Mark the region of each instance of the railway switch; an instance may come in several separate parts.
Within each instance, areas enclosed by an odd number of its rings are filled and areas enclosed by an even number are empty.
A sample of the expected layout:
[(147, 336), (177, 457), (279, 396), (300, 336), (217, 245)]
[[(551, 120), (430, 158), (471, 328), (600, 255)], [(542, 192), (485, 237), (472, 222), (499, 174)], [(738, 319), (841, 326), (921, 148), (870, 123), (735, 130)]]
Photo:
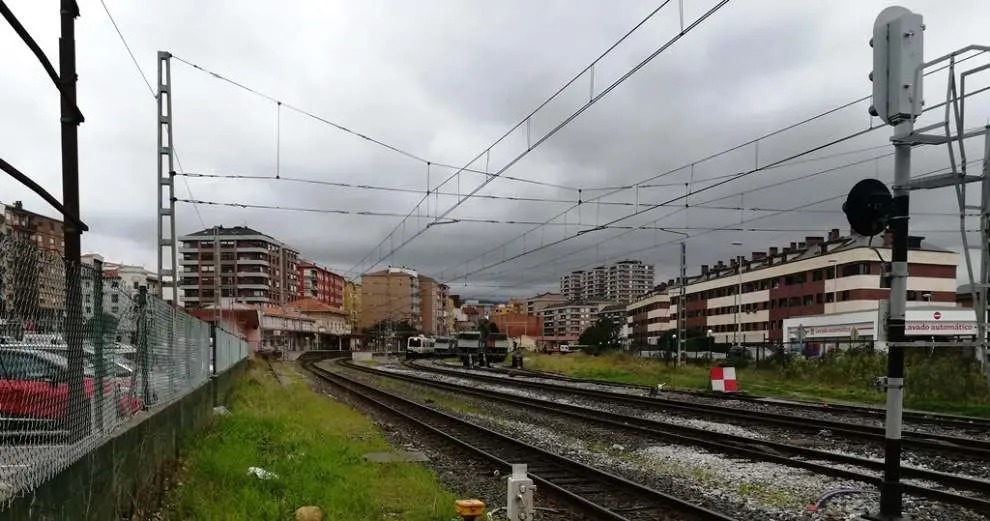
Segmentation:
[(534, 495), (536, 487), (528, 476), (526, 464), (512, 464), (512, 472), (507, 481), (507, 515), (510, 521), (531, 521), (535, 519)]
[(455, 513), (465, 521), (473, 521), (484, 515), (485, 505), (482, 501), (475, 499), (464, 499), (455, 501)]

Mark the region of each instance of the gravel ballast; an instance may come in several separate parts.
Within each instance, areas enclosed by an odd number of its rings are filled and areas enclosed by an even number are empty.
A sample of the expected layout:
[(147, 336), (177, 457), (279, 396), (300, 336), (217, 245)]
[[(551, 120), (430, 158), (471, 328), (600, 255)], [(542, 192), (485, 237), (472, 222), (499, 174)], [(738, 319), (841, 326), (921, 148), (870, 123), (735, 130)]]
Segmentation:
[[(386, 380), (389, 390), (403, 389), (402, 396), (438, 407), (537, 446), (724, 512), (745, 512), (743, 519), (764, 520), (823, 520), (852, 519), (862, 512), (862, 505), (876, 505), (877, 491), (872, 485), (845, 481), (777, 464), (734, 459), (690, 447), (665, 444), (634, 434), (620, 433), (568, 419), (462, 396), (455, 397), (461, 406), (450, 407), (448, 400), (435, 400), (438, 390), (354, 371), (347, 371), (348, 375), (365, 382), (380, 384)], [(969, 521), (985, 517), (950, 505), (941, 505), (920, 499), (912, 499), (905, 504), (916, 510), (914, 519)], [(755, 438), (772, 434), (761, 430), (695, 419), (690, 426)], [(849, 496), (838, 496), (818, 511), (806, 511), (808, 507), (829, 492), (850, 488), (859, 491)], [(377, 368), (409, 373), (406, 368), (386, 364)], [(582, 400), (566, 399), (567, 404), (583, 405)], [(456, 383), (450, 378), (433, 375), (434, 379)], [(475, 381), (469, 381), (474, 388), (488, 388)]]
[[(763, 439), (880, 461), (884, 458), (882, 443), (870, 443), (834, 435), (830, 431), (824, 430), (814, 433), (777, 426), (754, 424), (738, 425), (734, 423), (705, 419), (703, 413), (694, 414), (682, 411), (659, 411), (647, 406), (637, 406), (576, 395), (568, 395), (566, 391), (550, 390), (536, 390), (512, 386), (512, 379), (507, 379), (505, 385), (482, 382), (465, 377), (443, 375), (426, 371), (415, 370), (398, 364), (383, 364), (375, 369), (404, 374), (432, 380), (515, 395), (520, 397), (533, 398), (647, 419), (654, 421), (703, 429), (712, 432), (742, 436), (758, 440)], [(906, 449), (902, 457), (903, 465), (981, 479), (990, 480), (990, 466), (981, 461), (950, 453)], [(812, 411), (807, 411), (806, 418), (818, 418)], [(667, 399), (668, 393), (656, 399), (661, 403)]]
[[(839, 422), (849, 422), (878, 427), (884, 426), (884, 417), (876, 415), (871, 415), (845, 410), (837, 410), (831, 411), (826, 407), (811, 409), (789, 407), (783, 404), (784, 400), (769, 398), (761, 400), (744, 400), (705, 395), (700, 393), (681, 391), (663, 392), (663, 396), (666, 400), (717, 406), (760, 413), (768, 413), (790, 415), (797, 417), (812, 417), (816, 419)], [(548, 377), (540, 377), (538, 373), (528, 373), (524, 376), (513, 376), (498, 367), (494, 370), (480, 369), (466, 369), (459, 365), (440, 361), (433, 361), (433, 365), (443, 369), (472, 374), (504, 378), (508, 380), (521, 379), (527, 381), (579, 388), (591, 390), (642, 396), (645, 388), (630, 385), (575, 381)], [(990, 441), (990, 432), (980, 425), (970, 428), (939, 426), (930, 421), (915, 421), (907, 417), (904, 422), (905, 428), (923, 433), (972, 438), (983, 441)], [(658, 380), (657, 384), (665, 383)]]

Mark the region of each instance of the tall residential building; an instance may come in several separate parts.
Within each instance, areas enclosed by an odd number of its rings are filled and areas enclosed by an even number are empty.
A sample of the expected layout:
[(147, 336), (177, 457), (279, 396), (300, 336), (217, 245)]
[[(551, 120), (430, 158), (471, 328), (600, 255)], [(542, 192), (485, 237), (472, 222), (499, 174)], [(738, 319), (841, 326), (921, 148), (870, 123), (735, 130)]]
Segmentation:
[(181, 242), (180, 255), (180, 285), (187, 307), (194, 308), (216, 303), (222, 298), (253, 305), (276, 306), (283, 305), (296, 298), (299, 285), (299, 252), (268, 235), (245, 226), (224, 227), (216, 226), (178, 238)]
[(389, 267), (387, 269), (362, 275), (361, 280), (361, 311), (358, 324), (360, 329), (370, 328), (383, 321), (398, 322), (406, 322), (417, 327), (421, 327), (422, 321), (421, 292), (419, 275), (415, 270)]
[(0, 267), (0, 293), (8, 318), (30, 322), (48, 322), (53, 325), (60, 320), (65, 308), (66, 283), (65, 278), (63, 221), (25, 210), (21, 201), (17, 201), (12, 205), (0, 205), (0, 238), (9, 250), (0, 254), (3, 261)]
[(297, 297), (302, 298), (310, 298), (339, 309), (343, 307), (345, 281), (344, 277), (309, 260), (300, 260), (298, 264), (298, 282)]
[(427, 276), (419, 275), (421, 319), (421, 331), (427, 335), (445, 335), (449, 333), (446, 318), (446, 306), (448, 287)]
[(565, 294), (546, 292), (527, 299), (525, 305), (525, 313), (529, 315), (540, 316), (543, 309), (549, 306), (565, 303), (569, 300)]
[(361, 284), (351, 281), (347, 281), (344, 288), (343, 309), (352, 331), (357, 333), (359, 320), (361, 310)]
[(606, 301), (618, 303), (628, 303), (648, 293), (654, 287), (654, 267), (637, 260), (623, 260), (614, 264), (599, 266), (592, 269), (575, 271), (562, 276), (560, 280), (561, 293), (571, 302), (588, 301)]
[(561, 276), (560, 283), (560, 293), (569, 301), (577, 301), (582, 299), (585, 280), (585, 271), (578, 270)]

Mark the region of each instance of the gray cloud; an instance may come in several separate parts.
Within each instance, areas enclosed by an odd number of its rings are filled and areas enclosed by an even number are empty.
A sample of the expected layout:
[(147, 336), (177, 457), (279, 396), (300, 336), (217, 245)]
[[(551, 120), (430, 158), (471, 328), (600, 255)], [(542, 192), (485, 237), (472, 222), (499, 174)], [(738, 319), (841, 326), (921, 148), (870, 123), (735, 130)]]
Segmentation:
[[(656, 6), (653, 2), (502, 2), (496, 7), (440, 0), (427, 2), (293, 3), (263, 10), (229, 2), (177, 2), (162, 11), (109, 2), (139, 61), (154, 83), (154, 52), (162, 48), (258, 90), (433, 161), (461, 165), (477, 154)], [(729, 4), (508, 171), (507, 175), (583, 189), (583, 201), (600, 194), (594, 187), (635, 183), (866, 94), (870, 55), (865, 41), (879, 7), (850, 0), (823, 4), (780, 1)], [(84, 247), (115, 259), (153, 266), (155, 258), (155, 164), (154, 103), (104, 14), (94, 4), (79, 21), (80, 103), (88, 118), (81, 130), (83, 212), (93, 231), (84, 237)], [(656, 263), (662, 279), (676, 275), (677, 235), (657, 230), (634, 231), (609, 242), (625, 230), (601, 230), (508, 262), (518, 254), (629, 213), (634, 207), (588, 203), (548, 226), (478, 259), (482, 254), (531, 228), (524, 225), (463, 223), (433, 227), (385, 263), (408, 265), (453, 281), (456, 292), (477, 295), (525, 294), (553, 284), (560, 273), (629, 255)], [(184, 171), (271, 177), (276, 171), (275, 104), (173, 61), (175, 141)], [(766, 213), (704, 207), (789, 208), (841, 194), (862, 177), (892, 178), (889, 157), (787, 183), (792, 179), (889, 151), (872, 150), (765, 171), (688, 198), (689, 211), (675, 205), (628, 219), (620, 224), (698, 228), (732, 226)], [(247, 224), (286, 241), (318, 261), (346, 271), (367, 254), (375, 261), (427, 223), (413, 218), (382, 249), (372, 250), (399, 220), (394, 218), (246, 209), (178, 203), (179, 233), (217, 224)], [(427, 184), (427, 166), (284, 108), (281, 112), (279, 166), (282, 176), (423, 190)], [(59, 195), (58, 98), (34, 60), (9, 31), (0, 31), (0, 48), (15, 50), (0, 59), (7, 69), (0, 101), (0, 154)], [(178, 179), (180, 198), (331, 210), (409, 212), (421, 195), (330, 187), (281, 181)], [(710, 232), (688, 241), (689, 264), (711, 263), (733, 254), (732, 240), (743, 240), (747, 252), (846, 227), (836, 200), (802, 211), (768, 217), (742, 227), (786, 231)], [(989, 8), (978, 0), (949, 10), (936, 1), (906, 2), (926, 16), (929, 57), (978, 41)], [(865, 102), (759, 144), (761, 165), (868, 126)], [(661, 202), (707, 185), (705, 180), (751, 168), (757, 162), (755, 146), (658, 178), (665, 186), (638, 190), (639, 202)], [(674, 3), (595, 68), (598, 91), (644, 57), (678, 28)], [(477, 198), (450, 213), (450, 217), (542, 222), (569, 205)], [(539, 136), (587, 100), (590, 81), (584, 77), (531, 121), (532, 136)], [(57, 11), (26, 4), (12, 7), (50, 55), (56, 57)], [(496, 179), (478, 194), (577, 200), (578, 192)], [(496, 169), (526, 149), (525, 130), (517, 132), (490, 153), (489, 165)], [(956, 206), (950, 190), (917, 195), (914, 210), (949, 214)], [(818, 157), (885, 144), (890, 131), (879, 131), (817, 153)], [(28, 207), (50, 213), (41, 201), (7, 179), (0, 181), (3, 202), (22, 199)], [(920, 214), (911, 223), (916, 230), (950, 230), (958, 218)], [(916, 152), (917, 173), (947, 165), (944, 149)], [(484, 177), (464, 172), (441, 190), (464, 194), (482, 182)], [(982, 124), (990, 110), (984, 98), (970, 104), (969, 125)], [(944, 79), (932, 78), (926, 96), (931, 105), (943, 96)], [(934, 243), (958, 248), (959, 234), (928, 233)], [(433, 196), (429, 216), (456, 203), (457, 197)], [(433, 186), (453, 171), (433, 166), (428, 175)], [(634, 203), (638, 194), (630, 189), (606, 199)], [(688, 21), (713, 3), (689, 3)], [(496, 263), (488, 271), (458, 277)]]

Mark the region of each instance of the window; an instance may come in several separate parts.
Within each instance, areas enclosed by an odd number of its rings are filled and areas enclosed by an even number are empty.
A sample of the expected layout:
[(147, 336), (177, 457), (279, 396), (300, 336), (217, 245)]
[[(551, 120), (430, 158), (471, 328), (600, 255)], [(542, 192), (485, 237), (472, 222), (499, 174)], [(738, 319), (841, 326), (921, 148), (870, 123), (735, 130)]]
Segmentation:
[(112, 306), (111, 309), (111, 313), (117, 315), (115, 314), (119, 314), (119, 307), (117, 306)]
[(139, 286), (140, 284), (138, 280), (134, 280), (132, 285), (135, 290), (139, 289)]
[(111, 303), (118, 303), (119, 301), (119, 295), (115, 293), (116, 294), (111, 294), (110, 297)]
[(117, 280), (113, 280), (111, 283), (111, 288), (115, 289), (119, 288), (119, 281)]
[(92, 314), (92, 307), (90, 306), (86, 306), (85, 309), (85, 313), (88, 314)]

